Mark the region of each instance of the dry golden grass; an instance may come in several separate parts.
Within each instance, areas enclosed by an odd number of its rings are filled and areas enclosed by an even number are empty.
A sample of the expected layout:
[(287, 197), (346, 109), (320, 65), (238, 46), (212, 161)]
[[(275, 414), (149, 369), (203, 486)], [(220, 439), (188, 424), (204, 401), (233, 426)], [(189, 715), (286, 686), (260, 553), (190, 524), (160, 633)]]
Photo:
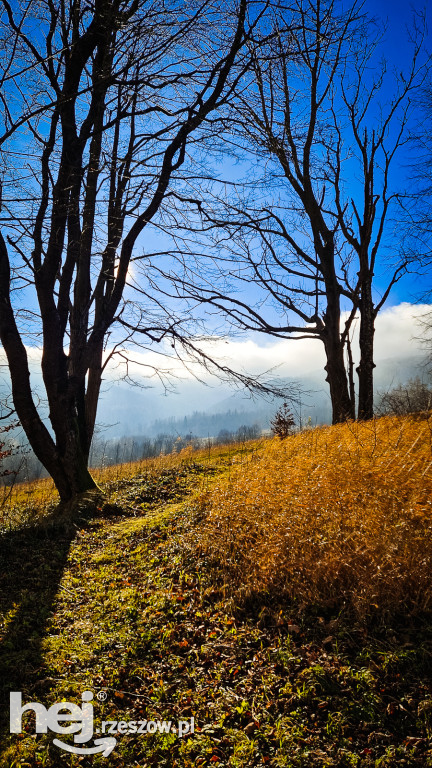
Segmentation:
[[(182, 449), (179, 453), (175, 452), (166, 455), (105, 467), (92, 469), (91, 473), (96, 482), (103, 489), (107, 496), (107, 500), (117, 500), (117, 490), (127, 481), (144, 474), (148, 476), (157, 475), (164, 471), (192, 461), (203, 463), (217, 461), (226, 453), (238, 453), (241, 449), (241, 444), (233, 444), (229, 446), (207, 446), (195, 451), (191, 445)], [(58, 503), (59, 498), (53, 482), (49, 477), (44, 479), (23, 483), (17, 483), (13, 486), (0, 489), (0, 529), (13, 528), (22, 524), (33, 524), (45, 516), (49, 508)], [(207, 486), (207, 480), (203, 485)]]
[(282, 441), (276, 438), (267, 442), (260, 453), (240, 464), (208, 493), (201, 496), (200, 507), (205, 514), (198, 526), (198, 547), (222, 569), (227, 591), (238, 600), (268, 593), (294, 599), (300, 607), (346, 608), (362, 619), (374, 614), (413, 614), (432, 609), (432, 420), (419, 417), (386, 417), (371, 422), (347, 424), (305, 431)]
[[(3, 502), (0, 497), (0, 528), (14, 527), (23, 523), (27, 524), (36, 522), (46, 514), (47, 508), (51, 507), (59, 502), (59, 497), (53, 482), (49, 477), (41, 480), (25, 483), (18, 483), (11, 489), (5, 488), (3, 493), (4, 497)], [(179, 462), (179, 453), (165, 456), (122, 464), (91, 470), (92, 475), (97, 483), (101, 485), (106, 492), (109, 499), (116, 488), (122, 482), (142, 473), (155, 474), (173, 466)]]

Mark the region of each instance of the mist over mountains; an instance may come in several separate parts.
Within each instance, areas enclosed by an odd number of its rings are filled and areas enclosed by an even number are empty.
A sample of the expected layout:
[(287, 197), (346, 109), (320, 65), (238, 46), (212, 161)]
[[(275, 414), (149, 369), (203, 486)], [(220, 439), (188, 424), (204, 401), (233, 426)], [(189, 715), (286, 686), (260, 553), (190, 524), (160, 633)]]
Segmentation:
[[(161, 433), (184, 436), (191, 433), (198, 437), (215, 437), (223, 429), (234, 431), (243, 425), (258, 424), (263, 431), (269, 429), (270, 420), (282, 401), (275, 398), (271, 400), (257, 396), (253, 398), (239, 392), (230, 392), (229, 387), (220, 384), (212, 387), (188, 381), (178, 392), (165, 394), (157, 389), (131, 389), (122, 383), (114, 384), (103, 393), (98, 412), (98, 437), (108, 439), (143, 435), (154, 437)], [(291, 403), (292, 410), (299, 426), (309, 423), (315, 425), (331, 423), (331, 404), (321, 370), (314, 374), (296, 380), (302, 394)], [(382, 360), (376, 370), (375, 377), (377, 398), (382, 391), (404, 383), (415, 376), (422, 376), (424, 357), (418, 354), (404, 359), (394, 358)], [(289, 380), (284, 379), (282, 383), (289, 384)]]
[[(252, 438), (270, 431), (270, 421), (281, 403), (281, 399), (266, 400), (261, 397), (247, 397), (241, 392), (232, 393), (227, 385), (207, 386), (190, 380), (178, 393), (165, 393), (162, 388), (147, 389), (131, 388), (123, 383), (111, 383), (101, 397), (98, 423), (90, 455), (90, 466), (102, 466), (128, 462), (178, 451), (191, 442), (197, 445), (206, 438), (215, 441)], [(302, 393), (290, 406), (298, 427), (331, 423), (331, 403), (326, 390), (322, 385), (322, 374), (318, 372), (296, 381)], [(375, 376), (377, 399), (381, 393), (425, 373), (425, 357), (420, 354), (403, 358), (391, 358), (381, 361)], [(26, 481), (46, 476), (46, 472), (29, 447), (23, 434), (10, 433), (10, 441), (14, 448), (14, 454), (2, 464), (9, 469), (19, 470), (18, 481)], [(13, 479), (6, 477), (3, 482), (9, 483)]]
[[(142, 377), (142, 368), (138, 367), (134, 377), (139, 386), (132, 387), (123, 380), (115, 380), (115, 372), (107, 371), (100, 398), (91, 461), (93, 466), (101, 462), (128, 461), (180, 448), (188, 438), (218, 438), (220, 432), (233, 434), (242, 428), (250, 428), (261, 432), (269, 430), (270, 422), (282, 400), (249, 395), (197, 369), (198, 380), (178, 362), (169, 390), (164, 387), (157, 377), (149, 380)], [(261, 338), (258, 342), (251, 339), (214, 340), (210, 351), (224, 361), (252, 376), (273, 370), (280, 383), (288, 386), (292, 382), (297, 396), (290, 404), (298, 426), (326, 424), (331, 422), (331, 405), (324, 373), (325, 361), (321, 344), (305, 340), (295, 341)], [(427, 378), (427, 349), (421, 340), (418, 319), (431, 310), (430, 305), (401, 304), (384, 310), (376, 320), (375, 389), (377, 401), (380, 394), (417, 377)], [(40, 352), (32, 347), (29, 351), (32, 385), (39, 410), (49, 428), (47, 408), (42, 396), (43, 391), (40, 372)], [(43, 470), (26, 447), (23, 479), (40, 476)], [(5, 362), (0, 350), (0, 397), (5, 396), (10, 390)], [(143, 361), (156, 367), (159, 358), (150, 351), (141, 355)], [(8, 435), (16, 445), (26, 446), (25, 438), (14, 431)]]
[[(232, 414), (237, 411), (243, 424), (259, 423), (262, 429), (268, 428), (269, 420), (281, 403), (257, 397), (253, 399), (243, 391), (237, 390), (196, 368), (196, 374), (204, 381), (199, 381), (179, 365), (174, 371), (178, 378), (173, 380), (174, 391), (165, 391), (160, 383), (145, 389), (127, 387), (124, 382), (105, 381), (98, 411), (98, 433), (108, 438), (139, 435), (156, 436), (160, 431), (180, 434), (191, 431), (202, 437), (216, 435), (220, 429), (226, 429)], [(226, 363), (253, 376), (270, 370), (284, 384), (294, 383), (301, 391), (300, 401), (293, 402), (292, 408), (298, 424), (309, 421), (313, 424), (329, 423), (331, 419), (331, 405), (325, 378), (323, 345), (315, 340), (304, 339), (295, 341), (262, 337), (258, 339), (242, 338), (214, 340), (207, 351), (222, 363)], [(426, 375), (424, 365), (429, 351), (420, 337), (423, 331), (420, 320), (431, 312), (431, 306), (403, 303), (383, 310), (376, 319), (375, 345), (375, 392), (378, 397), (380, 392), (404, 383), (413, 377)], [(149, 352), (140, 357), (140, 362), (156, 364), (156, 356)], [(207, 420), (193, 416), (196, 412), (208, 415)], [(152, 383), (141, 378), (141, 382), (147, 386)], [(356, 348), (356, 334), (351, 345)], [(139, 381), (140, 371), (137, 367), (136, 375)]]
[[(101, 425), (94, 440), (90, 460), (92, 467), (128, 462), (180, 450), (191, 442), (197, 446), (208, 440), (212, 442), (248, 439), (270, 432), (270, 422), (281, 403), (281, 399), (265, 400), (261, 397), (247, 398), (240, 393), (232, 393), (210, 405), (217, 395), (225, 392), (222, 385), (213, 389), (201, 385), (203, 391), (195, 393), (195, 399), (189, 399), (184, 393), (165, 395), (147, 390), (133, 392), (133, 402), (128, 397), (128, 393), (123, 386), (115, 386), (108, 392), (101, 413), (115, 413), (115, 401), (123, 402), (122, 421), (118, 425)], [(318, 371), (315, 376), (305, 377), (299, 381), (302, 395), (290, 404), (298, 428), (331, 423), (331, 404), (327, 392), (322, 386), (322, 374)], [(376, 378), (378, 403), (380, 394), (421, 374), (424, 357), (413, 356), (402, 361), (396, 358), (381, 361)], [(158, 413), (172, 414), (146, 422), (146, 417), (151, 417), (152, 411)], [(194, 401), (202, 410), (187, 410)]]

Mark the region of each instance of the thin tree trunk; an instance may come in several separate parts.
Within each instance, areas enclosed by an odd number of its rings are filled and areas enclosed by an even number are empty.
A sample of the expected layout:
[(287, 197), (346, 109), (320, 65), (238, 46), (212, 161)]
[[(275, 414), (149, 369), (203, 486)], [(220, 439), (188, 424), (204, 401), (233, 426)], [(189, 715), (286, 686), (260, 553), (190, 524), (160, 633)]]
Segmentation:
[(375, 316), (372, 295), (372, 278), (369, 274), (362, 283), (361, 291), (360, 312), (360, 330), (359, 335), (360, 363), (357, 369), (359, 380), (359, 388), (358, 419), (363, 420), (372, 419), (374, 415), (373, 398), (373, 371), (375, 367), (373, 358), (374, 348)]
[(355, 419), (355, 395), (354, 372), (354, 364), (353, 360), (351, 342), (348, 333), (347, 336), (346, 342), (347, 346), (348, 368), (348, 376), (350, 397), (352, 414), (352, 418)]

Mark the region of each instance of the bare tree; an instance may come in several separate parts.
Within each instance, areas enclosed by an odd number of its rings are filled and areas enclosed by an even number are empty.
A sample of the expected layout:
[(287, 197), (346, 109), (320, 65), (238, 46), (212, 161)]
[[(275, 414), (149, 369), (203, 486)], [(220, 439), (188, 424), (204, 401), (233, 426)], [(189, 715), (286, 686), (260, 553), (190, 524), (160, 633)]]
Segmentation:
[(334, 127), (337, 134), (337, 150), (334, 163), (330, 164), (331, 172), (330, 179), (334, 192), (337, 220), (346, 245), (352, 250), (357, 279), (351, 283), (351, 303), (360, 314), (358, 384), (358, 418), (369, 419), (373, 416), (374, 389), (373, 385), (375, 320), (395, 284), (413, 265), (417, 270), (419, 260), (404, 244), (403, 237), (390, 235), (391, 246), (397, 254), (389, 264), (387, 280), (379, 296), (374, 289), (374, 277), (378, 268), (383, 268), (383, 259), (379, 257), (385, 243), (385, 235), (391, 213), (394, 225), (401, 218), (409, 195), (402, 185), (392, 178), (397, 156), (408, 146), (410, 136), (409, 123), (413, 116), (412, 97), (420, 90), (429, 66), (427, 61), (420, 61), (423, 45), (424, 25), (415, 32), (410, 69), (403, 74), (393, 73), (393, 95), (387, 100), (384, 88), (386, 67), (382, 66), (377, 76), (368, 79), (369, 58), (361, 50), (357, 52), (353, 82), (346, 85), (342, 77), (340, 82), (342, 97), (347, 114), (352, 147), (357, 161), (360, 185), (358, 199), (342, 193), (342, 149), (346, 138), (334, 112)]
[[(411, 163), (410, 196), (408, 203), (405, 207), (404, 225), (408, 238), (414, 230), (417, 234), (417, 238), (413, 246), (418, 266), (418, 286), (417, 297), (420, 302), (430, 304), (432, 300), (432, 284), (431, 280), (432, 256), (432, 158), (430, 142), (432, 127), (432, 74), (430, 70), (417, 96), (416, 103), (418, 119), (411, 136), (411, 147), (413, 151)], [(419, 320), (422, 335), (428, 354), (429, 368), (432, 363), (432, 310)]]
[[(180, 335), (174, 319), (162, 325), (130, 298), (128, 272), (135, 248), (142, 247), (142, 234), (172, 191), (176, 176), (187, 159), (187, 144), (196, 139), (205, 120), (227, 97), (235, 84), (234, 64), (247, 39), (246, 24), (247, 0), (239, 0), (237, 7), (208, 0), (186, 2), (155, 0), (32, 0), (12, 3), (0, 0), (1, 157), (3, 185), (2, 218), (4, 234), (0, 234), (0, 337), (8, 360), (15, 410), (35, 453), (51, 475), (63, 501), (96, 486), (87, 468), (104, 365), (104, 348), (116, 325), (122, 325), (128, 334), (136, 329), (150, 341), (159, 341), (170, 333)], [(39, 414), (32, 393), (27, 349), (30, 319), (42, 335), (42, 373), (49, 409), (50, 430)], [(120, 336), (112, 335), (110, 343), (114, 347)], [(24, 295), (26, 311), (19, 304)]]
[(401, 416), (413, 413), (432, 411), (432, 391), (430, 386), (418, 377), (414, 379), (411, 379), (403, 385), (399, 385), (380, 394), (377, 409), (379, 415), (393, 414)]
[[(334, 423), (355, 417), (354, 355), (351, 345), (354, 319), (360, 317), (358, 418), (367, 419), (373, 416), (373, 344), (375, 319), (393, 287), (408, 268), (411, 258), (390, 228), (406, 195), (391, 176), (407, 138), (412, 94), (421, 85), (426, 63), (421, 63), (422, 31), (417, 32), (409, 71), (401, 75), (387, 70), (376, 57), (379, 41), (356, 1), (346, 10), (335, 0), (327, 2), (297, 0), (289, 10), (274, 10), (271, 32), (264, 41), (254, 40), (251, 67), (236, 89), (225, 124), (224, 141), (229, 141), (236, 158), (254, 165), (245, 184), (226, 184), (227, 191), (215, 192), (212, 210), (203, 199), (196, 201), (202, 231), (214, 233), (216, 253), (213, 270), (204, 281), (202, 265), (192, 270), (189, 257), (177, 292), (211, 305), (241, 328), (284, 338), (315, 338), (323, 342)], [(373, 285), (378, 267), (388, 269), (387, 282), (379, 294)], [(385, 262), (385, 233), (396, 257)], [(252, 287), (255, 293), (253, 304), (248, 293)]]

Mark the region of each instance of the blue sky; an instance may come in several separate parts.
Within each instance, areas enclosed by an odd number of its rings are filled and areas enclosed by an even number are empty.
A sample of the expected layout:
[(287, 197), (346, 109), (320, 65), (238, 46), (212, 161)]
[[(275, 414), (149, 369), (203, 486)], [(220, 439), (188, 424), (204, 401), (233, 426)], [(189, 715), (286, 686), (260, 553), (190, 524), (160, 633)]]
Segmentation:
[[(364, 9), (386, 25), (387, 30), (384, 37), (382, 49), (391, 66), (398, 69), (408, 67), (410, 62), (410, 48), (407, 36), (407, 27), (411, 28), (412, 24), (413, 8), (418, 12), (425, 10), (428, 25), (426, 43), (428, 50), (432, 53), (432, 1), (409, 3), (402, 0), (365, 0)], [(407, 275), (394, 287), (385, 306), (396, 305), (404, 301), (414, 302), (427, 290), (432, 290), (431, 265), (428, 269), (423, 271), (422, 275)], [(405, 158), (401, 157), (400, 179), (407, 179), (407, 187), (410, 187), (409, 176), (411, 172), (408, 168), (403, 168)], [(377, 286), (381, 283), (378, 275), (377, 276)]]
[[(288, 348), (279, 346), (271, 339), (256, 335), (252, 341), (252, 345), (246, 340), (241, 348), (227, 345), (226, 353), (235, 355), (230, 361), (233, 365), (237, 360), (247, 368), (248, 362), (258, 370), (258, 358), (262, 366), (271, 367), (273, 359), (276, 366), (282, 361), (281, 354), (285, 365), (284, 371), (288, 376), (289, 368), (285, 361), (290, 361), (291, 369), (295, 370), (297, 376), (300, 371), (296, 361), (302, 356), (308, 369), (318, 369), (322, 372), (321, 348), (319, 342), (312, 341), (308, 352), (305, 347), (294, 345), (292, 353), (288, 353)], [(409, 65), (410, 55), (407, 39), (406, 25), (411, 24), (411, 14), (410, 5), (399, 0), (365, 0), (365, 9), (389, 25), (382, 51), (389, 60), (389, 65), (399, 68)], [(432, 288), (430, 271), (419, 278), (407, 276), (394, 288), (387, 303), (387, 308), (406, 302), (412, 303), (425, 290)], [(395, 315), (390, 312), (386, 315), (388, 322), (382, 324), (380, 357), (384, 357), (386, 346), (385, 339)], [(407, 320), (413, 317), (414, 311), (404, 310), (398, 317), (404, 319), (409, 326), (408, 337), (410, 333), (415, 334), (415, 323)], [(34, 300), (27, 291), (21, 291), (19, 306), (31, 309)], [(378, 290), (385, 284), (377, 269), (376, 282)], [(432, 17), (430, 21), (429, 46), (432, 51)], [(399, 173), (402, 180), (408, 173), (408, 169), (401, 167)], [(267, 351), (260, 357), (254, 344)], [(158, 239), (153, 235), (149, 238), (157, 248)], [(427, 3), (429, 16), (431, 16), (431, 2)], [(145, 235), (147, 243), (150, 235), (146, 231)], [(415, 4), (419, 11), (423, 4)], [(193, 407), (198, 406), (194, 401)]]
[[(364, 10), (376, 17), (379, 28), (380, 21), (388, 27), (381, 50), (388, 59), (391, 67), (403, 68), (408, 66), (410, 61), (410, 47), (407, 41), (407, 32), (406, 27), (411, 25), (412, 15), (412, 8), (410, 4), (399, 0), (365, 0)], [(409, 275), (402, 279), (393, 289), (386, 306), (397, 304), (403, 301), (414, 301), (426, 289), (430, 275), (426, 274), (419, 277)], [(382, 261), (375, 276), (375, 284), (378, 292), (386, 286), (386, 276), (383, 262)], [(146, 244), (151, 243), (157, 249), (160, 245), (160, 241), (151, 226), (145, 233), (143, 240)], [(395, 176), (406, 182), (405, 187), (409, 186), (409, 169), (403, 167), (405, 159), (401, 154), (399, 162), (401, 166)], [(33, 299), (27, 291), (23, 291), (19, 301), (20, 305), (30, 308), (33, 303)], [(432, 31), (431, 0), (427, 0), (425, 4), (430, 17), (430, 28), (428, 38), (432, 52)], [(222, 175), (230, 175), (231, 169), (228, 161), (224, 171), (223, 164), (220, 170)], [(424, 7), (423, 3), (416, 3), (417, 12)], [(386, 243), (390, 242), (389, 235)], [(135, 252), (140, 252), (138, 247)]]

